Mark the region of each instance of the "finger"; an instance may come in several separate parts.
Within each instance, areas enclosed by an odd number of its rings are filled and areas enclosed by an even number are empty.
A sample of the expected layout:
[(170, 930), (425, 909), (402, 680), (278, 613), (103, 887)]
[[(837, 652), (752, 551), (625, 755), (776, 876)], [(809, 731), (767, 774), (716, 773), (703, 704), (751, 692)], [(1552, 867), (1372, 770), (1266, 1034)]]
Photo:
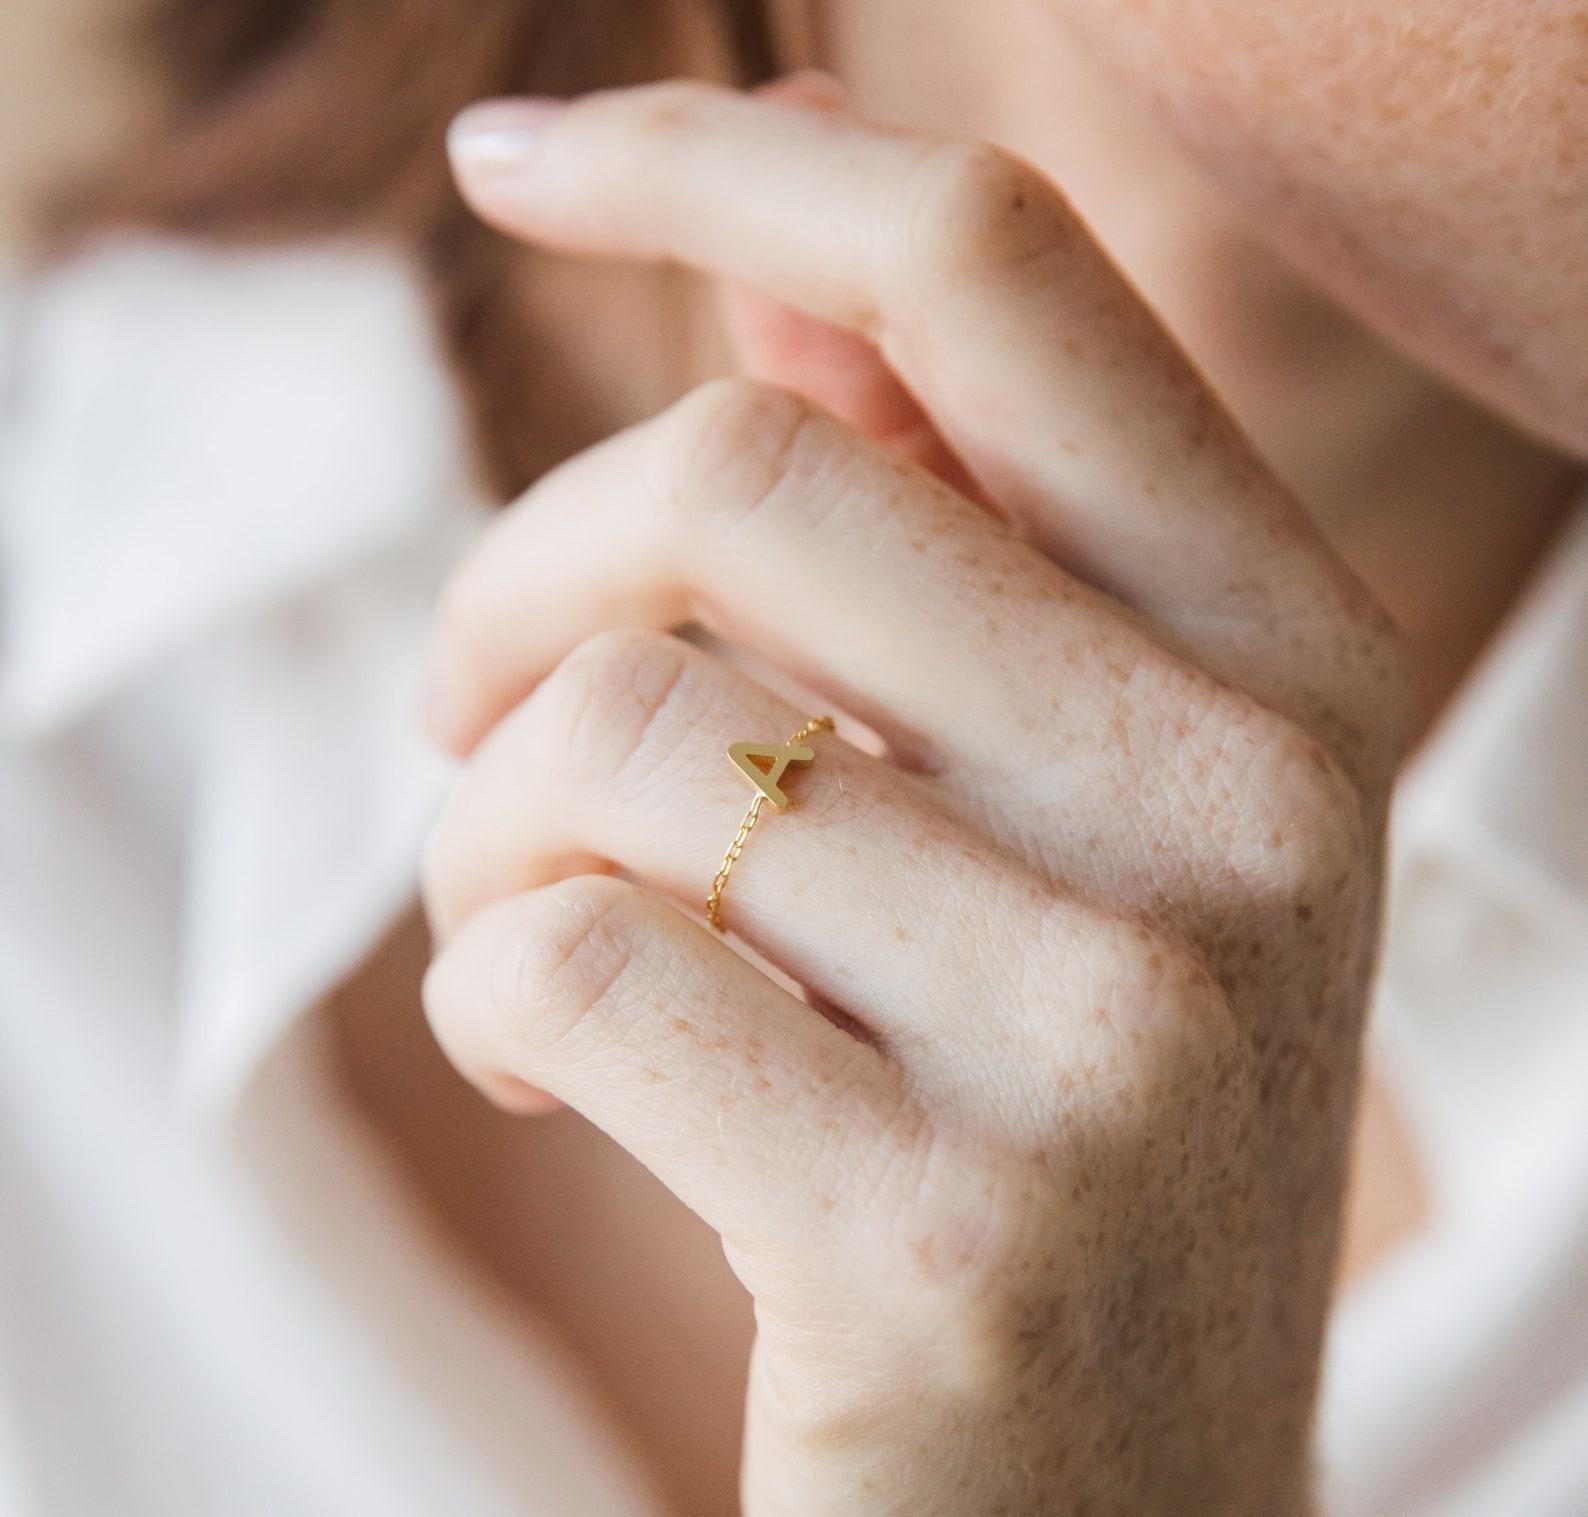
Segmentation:
[(456, 1065), (488, 1094), (509, 1104), (523, 1086), (547, 1090), (588, 1117), (640, 1160), (739, 1251), (752, 1255), (762, 1246), (819, 1245), (837, 1201), (860, 1186), (872, 1166), (904, 1157), (915, 1133), (900, 1076), (876, 1050), (838, 1030), (682, 914), (623, 881), (596, 877), (571, 879), (499, 902), (473, 919), (439, 956), (425, 980), (425, 1005), (438, 1040)]
[(1174, 344), (1054, 191), (1031, 169), (987, 148), (926, 143), (836, 116), (691, 84), (591, 96), (559, 112), (533, 102), (483, 106), (461, 118), (452, 141), (459, 182), (477, 209), (500, 226), (551, 245), (595, 253), (676, 259), (755, 286), (819, 318), (867, 335), (934, 418), (956, 453), (1050, 553), (1151, 615), (1217, 674), (1347, 746), (1357, 746), (1392, 673), (1381, 622), (1364, 593), (1257, 459)]
[(477, 543), (443, 591), (432, 673), (444, 739), (463, 752), (582, 639), (608, 627), (700, 621), (734, 642), (761, 652), (884, 736), (898, 759), (924, 769), (965, 768), (992, 785), (1013, 766), (1029, 774), (1075, 740), (1097, 758), (1096, 732), (1124, 719), (1126, 703), (1147, 701), (1170, 723), (1188, 723), (1228, 697), (1210, 677), (1168, 654), (1118, 605), (1075, 581), (978, 507), (787, 395), (738, 381), (709, 384), (657, 420), (610, 440), (548, 476)]
[(1124, 609), (1063, 573), (977, 508), (784, 395), (719, 381), (661, 418), (569, 463), (501, 521), (460, 568), (444, 593), (438, 663), (476, 728), (565, 659), (571, 641), (607, 628), (699, 620), (758, 650), (883, 736), (892, 755), (905, 755), (946, 811), (1050, 877), (1147, 911), (1215, 921), (1264, 899), (1287, 912), (1318, 876), (1339, 873), (1327, 850), (1310, 859), (1304, 818), (1341, 812), (1346, 825), (1359, 802), (1316, 738), (1164, 650)]
[[(829, 733), (810, 738), (814, 761), (791, 769), (779, 782), (795, 802), (786, 815), (765, 806), (730, 876), (723, 903), (725, 923), (768, 959), (883, 1045), (925, 1089), (946, 1090), (1007, 1079), (1000, 1071), (1044, 1059), (1054, 1028), (1050, 1010), (1027, 1019), (1021, 989), (1035, 972), (1028, 944), (1048, 956), (1064, 924), (1077, 943), (1103, 932), (1086, 910), (933, 803), (920, 784)], [(431, 836), (424, 869), (426, 903), (439, 938), (447, 938), (490, 902), (577, 872), (619, 868), (697, 911), (755, 792), (725, 756), (734, 741), (781, 742), (807, 720), (801, 712), (710, 654), (665, 635), (631, 632), (606, 635), (583, 646), (488, 738), (465, 770)], [(969, 1006), (997, 1006), (998, 1019), (966, 1020)], [(878, 870), (886, 864), (890, 887), (877, 889)]]
[(482, 731), (587, 638), (606, 629), (702, 620), (740, 646), (751, 646), (883, 736), (893, 757), (922, 772), (948, 811), (1055, 877), (1157, 910), (1166, 897), (1205, 907), (1205, 891), (1278, 893), (1297, 878), (1298, 818), (1351, 800), (1316, 739), (1166, 651), (1122, 607), (1078, 584), (976, 507), (785, 395), (718, 381), (662, 417), (571, 461), (507, 514), (462, 564), (443, 594), (435, 668), (461, 714), (453, 733)]
[[(1055, 1118), (1054, 1090), (1081, 1071), (1093, 1076), (1137, 1037), (1206, 1039), (1221, 1016), (1216, 986), (1183, 946), (1090, 905), (931, 806), (914, 780), (825, 734), (814, 764), (785, 782), (798, 799), (790, 815), (768, 814), (738, 859), (725, 900), (728, 925), (809, 993), (812, 1004), (886, 1053), (926, 1108), (1035, 1140)], [(750, 792), (723, 758), (723, 731), (794, 731), (798, 712), (711, 655), (663, 635), (631, 633), (601, 638), (583, 648), (489, 739), (466, 771), (426, 850), (426, 899), (440, 939), (457, 936), (493, 902), (576, 873), (619, 867), (686, 906), (696, 907)], [(1189, 996), (1209, 1013), (1192, 1029), (1157, 1025)], [(878, 889), (879, 864), (905, 858), (909, 868), (887, 868), (888, 888)]]
[(972, 498), (980, 489), (945, 442), (922, 407), (889, 369), (874, 345), (855, 334), (816, 319), (743, 285), (724, 288), (721, 299), (725, 322), (742, 369), (749, 377), (787, 390), (813, 402), (862, 435), (891, 449)]
[[(872, 342), (852, 331), (818, 319), (752, 287), (728, 281), (720, 287), (724, 321), (742, 371), (750, 377), (807, 398), (865, 436), (893, 449), (974, 499), (979, 488), (942, 437), (920, 403), (912, 396)], [(828, 112), (842, 110), (846, 102), (841, 85), (829, 76), (802, 72), (764, 87), (759, 95)]]

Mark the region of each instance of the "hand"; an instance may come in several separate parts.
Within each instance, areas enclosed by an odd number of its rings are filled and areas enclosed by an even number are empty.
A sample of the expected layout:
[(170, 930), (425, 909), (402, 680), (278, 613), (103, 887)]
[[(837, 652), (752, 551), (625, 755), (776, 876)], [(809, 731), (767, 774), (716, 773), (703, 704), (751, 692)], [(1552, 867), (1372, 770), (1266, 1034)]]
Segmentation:
[[(483, 214), (529, 239), (570, 250), (676, 259), (753, 287), (833, 328), (870, 375), (836, 409), (754, 381), (719, 382), (552, 473), (500, 519), (443, 596), (437, 667), (447, 737), (471, 759), (426, 858), (427, 901), (444, 946), (426, 985), (431, 1021), (455, 1063), (496, 1100), (528, 1111), (546, 1090), (600, 1124), (716, 1228), (758, 1311), (743, 1492), (751, 1517), (787, 1514), (1287, 1513), (1306, 1509), (1309, 1423), (1376, 920), (1382, 822), (1407, 708), (1398, 652), (1381, 619), (1049, 184), (995, 150), (900, 137), (835, 114), (688, 85), (591, 97), (561, 112), (506, 106), (457, 151), (464, 187)], [(662, 629), (692, 620), (772, 660), (882, 736), (886, 757), (822, 734), (814, 764), (789, 778), (798, 810), (764, 819), (733, 876), (725, 913), (732, 930), (810, 993), (794, 996), (703, 926), (697, 908), (751, 792), (723, 757), (731, 741), (781, 741), (812, 713)], [(864, 434), (886, 388), (931, 419), (932, 443), (901, 453)]]

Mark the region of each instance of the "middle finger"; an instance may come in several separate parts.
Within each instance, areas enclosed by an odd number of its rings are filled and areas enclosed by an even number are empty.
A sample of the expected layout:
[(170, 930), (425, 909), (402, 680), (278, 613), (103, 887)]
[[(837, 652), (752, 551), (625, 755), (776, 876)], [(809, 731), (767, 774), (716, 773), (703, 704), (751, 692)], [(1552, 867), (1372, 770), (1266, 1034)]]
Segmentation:
[[(1216, 680), (1163, 648), (1131, 612), (1071, 576), (993, 517), (935, 478), (789, 394), (743, 381), (718, 381), (663, 414), (564, 464), (504, 515), (457, 569), (442, 596), (432, 683), (445, 708), (443, 741), (463, 752), (581, 640), (614, 625), (666, 627), (694, 619), (733, 642), (761, 652), (884, 735), (896, 760), (930, 771), (961, 769), (990, 790), (1012, 764), (1030, 778), (1035, 738), (1047, 757), (1065, 751), (1067, 788), (1135, 764), (1161, 771), (1184, 751), (1178, 736), (1232, 697)], [(1128, 752), (1105, 753), (1094, 740), (1145, 707), (1161, 718), (1160, 732), (1138, 731)]]
[[(1030, 1019), (1016, 1011), (1031, 980), (1060, 984), (1073, 957), (1078, 973), (1120, 927), (1006, 855), (937, 805), (924, 783), (828, 734), (813, 737), (816, 760), (783, 778), (797, 804), (787, 817), (766, 809), (732, 876), (725, 900), (725, 922), (768, 959), (855, 1021), (916, 1072), (1027, 1066), (1053, 1043), (1051, 1011)], [(734, 740), (782, 743), (807, 716), (716, 657), (666, 635), (631, 631), (604, 635), (582, 646), (489, 737), (472, 760), (432, 836), (425, 868), (427, 903), (439, 934), (450, 935), (487, 903), (578, 873), (618, 867), (696, 909), (754, 792), (725, 757)], [(963, 1017), (970, 1006), (1000, 1007), (996, 1023)]]

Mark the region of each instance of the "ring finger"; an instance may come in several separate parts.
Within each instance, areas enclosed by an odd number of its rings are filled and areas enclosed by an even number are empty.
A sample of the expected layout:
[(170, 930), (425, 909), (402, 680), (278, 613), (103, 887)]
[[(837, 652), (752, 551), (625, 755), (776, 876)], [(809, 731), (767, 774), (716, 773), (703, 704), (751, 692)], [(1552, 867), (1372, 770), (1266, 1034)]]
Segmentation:
[[(766, 812), (733, 873), (725, 901), (725, 923), (822, 1000), (842, 1010), (924, 1082), (963, 1084), (967, 1073), (1027, 1066), (1054, 1043), (1052, 1012), (1029, 1018), (1018, 1009), (1033, 970), (1062, 985), (1068, 962), (1089, 975), (1114, 924), (1006, 855), (940, 808), (925, 785), (828, 733), (811, 739), (817, 758), (782, 780), (797, 804), (789, 817)], [(438, 933), (447, 937), (485, 904), (575, 874), (617, 867), (697, 910), (754, 792), (725, 757), (733, 741), (781, 743), (808, 718), (717, 658), (665, 634), (630, 631), (602, 635), (581, 646), (481, 745), (434, 831), (426, 860), (426, 896)], [(1000, 1007), (997, 1025), (967, 1023), (965, 1006)]]

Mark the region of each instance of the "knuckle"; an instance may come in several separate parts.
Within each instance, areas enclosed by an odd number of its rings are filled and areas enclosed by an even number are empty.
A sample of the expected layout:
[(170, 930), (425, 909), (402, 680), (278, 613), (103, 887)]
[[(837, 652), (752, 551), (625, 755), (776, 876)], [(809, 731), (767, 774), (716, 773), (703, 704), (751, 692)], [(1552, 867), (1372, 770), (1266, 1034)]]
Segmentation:
[(933, 149), (922, 161), (912, 236), (913, 256), (906, 261), (919, 266), (930, 280), (996, 277), (1073, 245), (1079, 225), (1062, 196), (1034, 167), (999, 147), (981, 143), (952, 143)]
[(1087, 904), (1065, 890), (1052, 891), (1037, 913), (1025, 945), (1023, 974), (1027, 983), (1051, 995), (1053, 986), (1061, 986), (1084, 1020), (1124, 1036), (1154, 1023), (1160, 1008), (1172, 1007), (1176, 1021), (1183, 1021), (1187, 1011), (1204, 1013), (1208, 1022), (1221, 1022), (1228, 1010), (1223, 992), (1206, 960), (1188, 940), (1166, 927)]
[(1246, 780), (1252, 799), (1252, 821), (1247, 830), (1245, 872), (1263, 884), (1266, 892), (1305, 906), (1346, 892), (1372, 862), (1373, 832), (1362, 793), (1327, 747), (1308, 731), (1280, 718), (1269, 716), (1249, 738)]
[(608, 877), (592, 876), (567, 880), (536, 893), (527, 909), (514, 913), (505, 925), (504, 940), (495, 956), (485, 992), (489, 1017), (499, 1030), (509, 1068), (532, 1071), (540, 1055), (578, 1040), (600, 1040), (598, 1023), (609, 1024), (622, 986), (643, 945), (647, 906), (638, 888)]
[(1097, 989), (1091, 1002), (1082, 1004), (1081, 1013), (1132, 1054), (1132, 1067), (1139, 1067), (1138, 1056), (1148, 1047), (1178, 1059), (1187, 1047), (1202, 1048), (1229, 1040), (1234, 1028), (1233, 1013), (1223, 989), (1207, 961), (1186, 939), (1141, 920), (1112, 920), (1087, 937), (1084, 953), (1087, 981)]
[(1196, 943), (1166, 925), (1058, 900), (1027, 948), (1028, 1004), (1042, 1007), (1050, 1030), (1029, 1061), (1026, 1101), (1016, 1133), (1048, 1154), (1061, 1155), (1104, 1113), (1123, 1130), (1158, 1106), (1170, 1104), (1179, 1092), (1197, 1089), (1245, 1051), (1238, 1017), (1226, 987)]
[(938, 1386), (981, 1394), (1010, 1389), (1029, 1364), (1029, 1342), (1034, 1320), (1047, 1318), (1056, 1308), (1051, 1285), (1071, 1265), (1063, 1230), (1054, 1226), (1056, 1216), (1054, 1175), (1046, 1161), (964, 1153), (943, 1166), (937, 1182), (912, 1215), (894, 1275), (907, 1318), (930, 1333), (924, 1348)]
[(1367, 691), (1371, 707), (1368, 717), (1370, 729), (1379, 735), (1383, 759), (1378, 778), (1387, 791), (1414, 741), (1418, 713), (1417, 686), (1413, 657), (1406, 636), (1383, 615), (1378, 626), (1364, 636), (1362, 649), (1363, 671), (1361, 687)]
[(1386, 800), (1415, 737), (1420, 713), (1414, 667), (1405, 638), (1381, 609), (1366, 600), (1366, 591), (1354, 615), (1331, 621), (1308, 639), (1319, 655), (1321, 668), (1311, 688), (1303, 688), (1302, 724), (1314, 731), (1357, 779), (1366, 800), (1381, 803)]
[(720, 89), (698, 80), (674, 79), (649, 83), (625, 90), (609, 92), (605, 98), (621, 112), (625, 142), (637, 140), (655, 147), (692, 130), (701, 122), (722, 93)]
[(668, 476), (663, 493), (683, 516), (750, 517), (775, 499), (791, 474), (799, 440), (815, 413), (809, 404), (785, 390), (742, 378), (716, 379), (697, 389), (673, 409), (667, 463)]
[[(1030, 1254), (1033, 1242), (1029, 1216), (987, 1196), (998, 1189), (997, 1179), (980, 1166), (965, 1174), (963, 1165), (949, 1168), (953, 1188), (928, 1200), (916, 1215), (909, 1238), (906, 1277), (918, 1292), (935, 1295), (947, 1292), (964, 1304), (987, 1303), (1003, 1298), (1030, 1269)], [(975, 1198), (975, 1203), (966, 1205), (966, 1197)], [(963, 1306), (954, 1315), (964, 1316)]]
[(529, 703), (532, 716), (550, 727), (555, 744), (585, 783), (605, 786), (620, 782), (638, 764), (652, 765), (659, 749), (677, 741), (692, 725), (679, 708), (687, 696), (692, 658), (685, 645), (669, 634), (639, 629), (610, 629), (584, 641), (563, 659)]

